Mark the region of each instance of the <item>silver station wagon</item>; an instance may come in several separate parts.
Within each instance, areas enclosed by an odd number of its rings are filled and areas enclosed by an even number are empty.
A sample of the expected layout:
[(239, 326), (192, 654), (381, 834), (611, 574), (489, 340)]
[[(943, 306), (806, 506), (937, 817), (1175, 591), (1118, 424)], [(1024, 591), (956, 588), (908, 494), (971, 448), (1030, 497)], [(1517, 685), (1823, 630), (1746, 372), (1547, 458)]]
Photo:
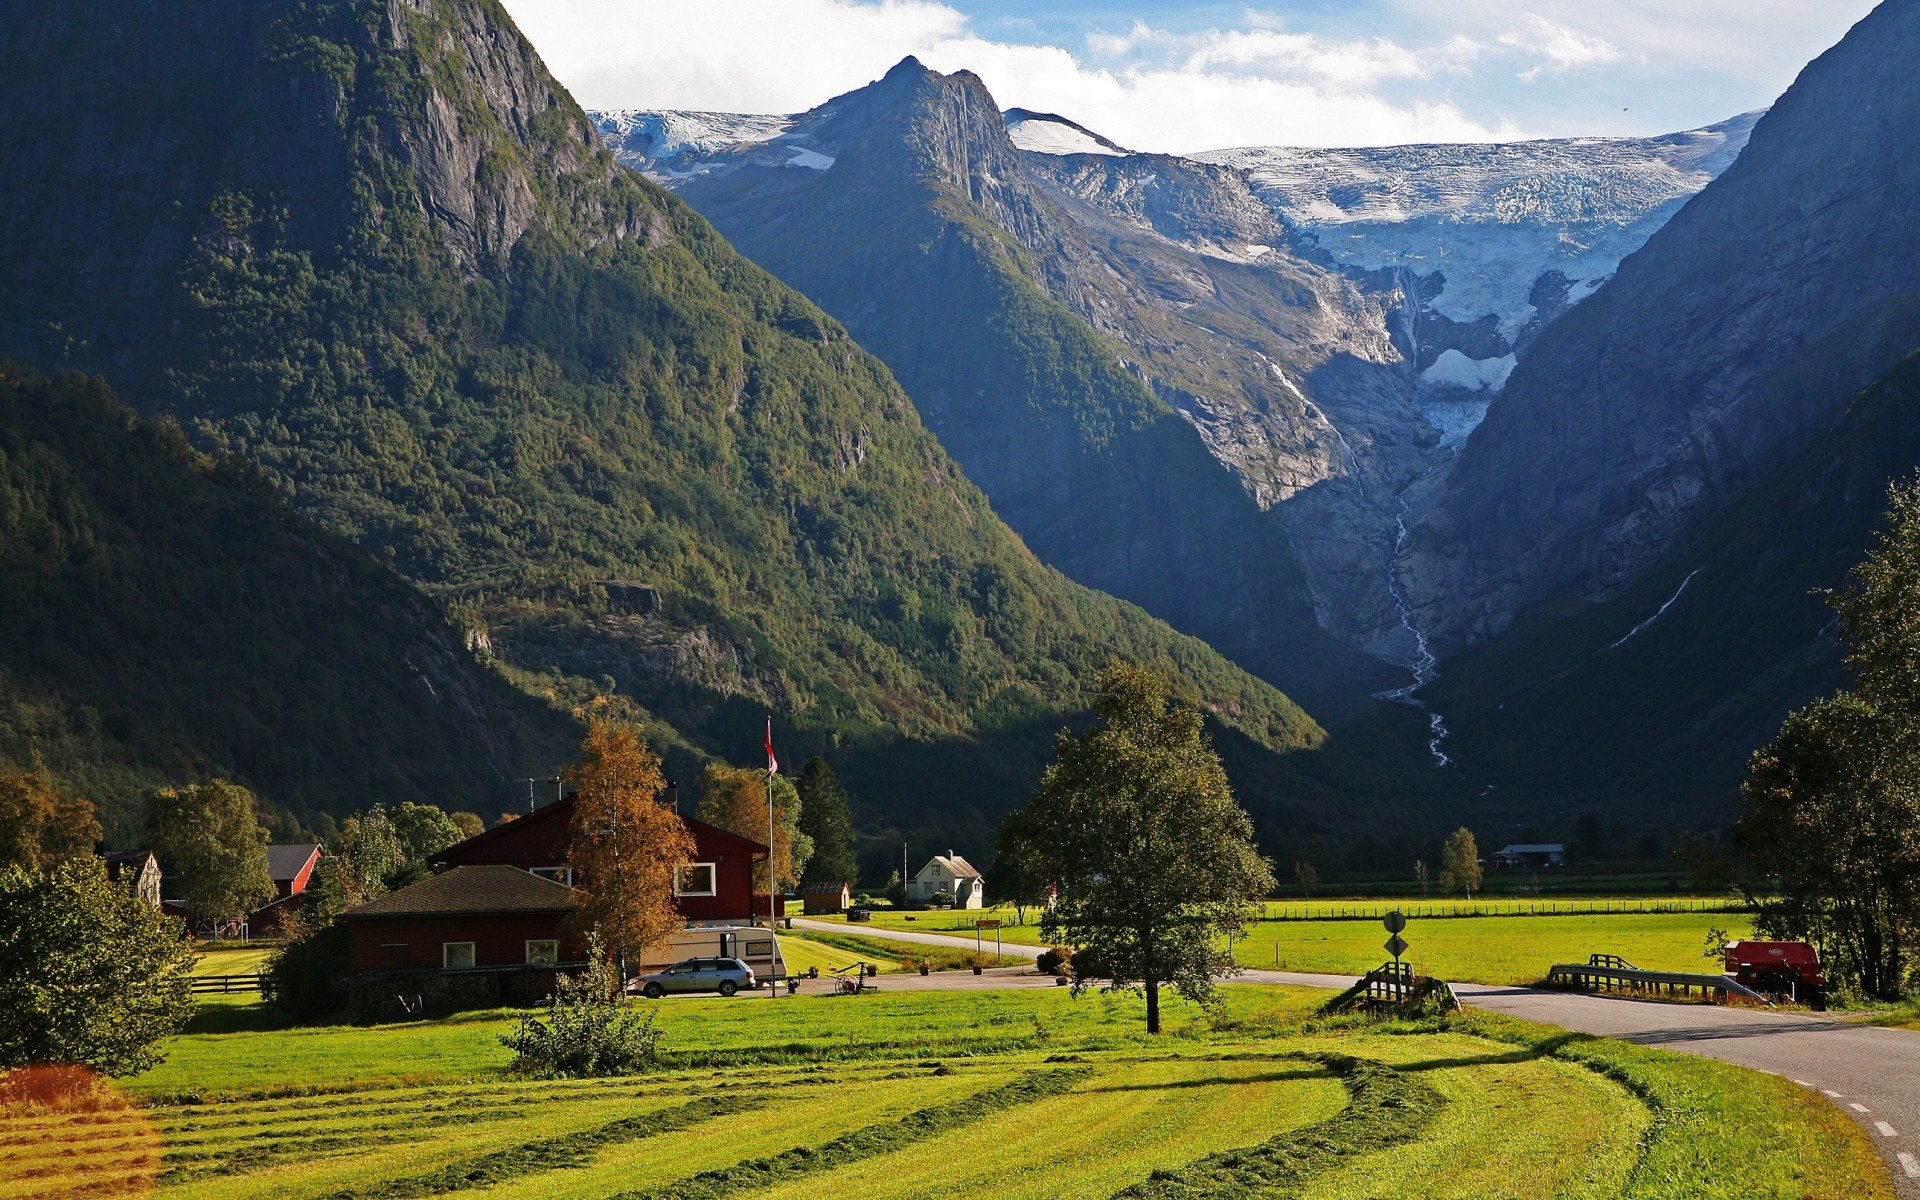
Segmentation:
[(722, 996), (731, 996), (741, 989), (752, 989), (758, 986), (753, 970), (740, 960), (733, 958), (693, 958), (676, 964), (656, 973), (636, 977), (629, 986), (649, 998), (658, 998), (669, 993), (716, 992)]

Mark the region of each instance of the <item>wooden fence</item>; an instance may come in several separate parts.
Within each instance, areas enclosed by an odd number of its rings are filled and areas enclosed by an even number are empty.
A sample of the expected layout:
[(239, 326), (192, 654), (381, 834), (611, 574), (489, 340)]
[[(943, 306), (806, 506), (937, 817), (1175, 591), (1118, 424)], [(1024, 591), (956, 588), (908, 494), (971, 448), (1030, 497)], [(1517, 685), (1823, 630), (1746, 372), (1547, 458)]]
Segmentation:
[(259, 973), (195, 976), (191, 978), (191, 993), (196, 994), (213, 994), (257, 992), (262, 990), (263, 976)]

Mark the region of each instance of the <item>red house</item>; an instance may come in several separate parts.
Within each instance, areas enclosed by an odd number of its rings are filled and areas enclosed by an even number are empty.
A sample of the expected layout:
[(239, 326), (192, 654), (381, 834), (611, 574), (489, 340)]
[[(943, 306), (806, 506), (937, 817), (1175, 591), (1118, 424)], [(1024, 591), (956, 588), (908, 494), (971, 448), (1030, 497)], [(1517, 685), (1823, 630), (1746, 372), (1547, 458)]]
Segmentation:
[(276, 898), (251, 914), (248, 920), (250, 933), (255, 936), (274, 936), (283, 931), (286, 920), (304, 908), (307, 899), (305, 894), (324, 850), (319, 844), (276, 844), (267, 846), (268, 873), (275, 887)]
[[(753, 863), (768, 856), (766, 845), (683, 815), (681, 819), (695, 840), (694, 862), (683, 872), (675, 905), (688, 922), (745, 922), (755, 914), (752, 880)], [(570, 796), (493, 828), (435, 854), (428, 861), (436, 868), (487, 865), (512, 866), (566, 886), (574, 883), (567, 857), (576, 799)]]
[(504, 968), (548, 968), (585, 959), (585, 944), (565, 927), (576, 900), (573, 888), (505, 865), (459, 866), (375, 899), (344, 913), (349, 939), (348, 964), (351, 972), (422, 971), (442, 972), (498, 971)]

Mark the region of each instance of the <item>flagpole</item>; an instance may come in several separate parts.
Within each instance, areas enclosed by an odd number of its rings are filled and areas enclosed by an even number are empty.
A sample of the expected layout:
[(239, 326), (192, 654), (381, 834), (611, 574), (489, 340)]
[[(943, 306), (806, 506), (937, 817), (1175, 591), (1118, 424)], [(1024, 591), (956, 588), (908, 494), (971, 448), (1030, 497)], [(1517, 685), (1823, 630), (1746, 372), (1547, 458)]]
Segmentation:
[[(773, 753), (771, 730), (771, 715), (767, 718), (766, 745), (768, 760), (766, 783), (769, 835), (768, 848), (769, 906), (769, 922), (770, 944), (777, 946), (778, 921), (775, 910), (778, 904), (775, 874), (775, 828), (772, 780), (777, 769), (777, 762)], [(769, 998), (778, 998), (777, 981), (771, 978), (771, 962), (769, 968)]]

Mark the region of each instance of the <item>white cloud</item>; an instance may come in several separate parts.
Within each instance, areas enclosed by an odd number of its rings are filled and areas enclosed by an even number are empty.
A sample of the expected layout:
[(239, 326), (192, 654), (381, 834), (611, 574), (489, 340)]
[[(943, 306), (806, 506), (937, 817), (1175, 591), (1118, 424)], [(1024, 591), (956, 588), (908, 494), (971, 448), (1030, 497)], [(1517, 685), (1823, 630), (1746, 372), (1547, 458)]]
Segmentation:
[(768, 112), (797, 112), (873, 80), (908, 53), (941, 71), (972, 70), (982, 77), (1002, 105), (1061, 112), (1135, 149), (1183, 152), (1251, 144), (1356, 145), (1422, 141), (1487, 141), (1519, 135), (1511, 122), (1483, 123), (1442, 93), (1414, 101), (1387, 95), (1380, 85), (1461, 72), (1483, 48), (1464, 36), (1416, 50), (1384, 38), (1334, 39), (1289, 32), (1268, 17), (1249, 12), (1245, 29), (1174, 35), (1139, 22), (1123, 32), (1092, 35), (1085, 56), (1057, 46), (1017, 44), (978, 37), (962, 12), (932, 0), (657, 0), (506, 0), (508, 8), (559, 77), (585, 106), (597, 108), (670, 108)]
[(1499, 38), (1500, 43), (1541, 57), (1539, 62), (1519, 73), (1519, 78), (1531, 82), (1545, 73), (1596, 66), (1619, 61), (1623, 56), (1619, 49), (1606, 39), (1547, 19), (1537, 14), (1528, 14), (1524, 29), (1505, 32)]

